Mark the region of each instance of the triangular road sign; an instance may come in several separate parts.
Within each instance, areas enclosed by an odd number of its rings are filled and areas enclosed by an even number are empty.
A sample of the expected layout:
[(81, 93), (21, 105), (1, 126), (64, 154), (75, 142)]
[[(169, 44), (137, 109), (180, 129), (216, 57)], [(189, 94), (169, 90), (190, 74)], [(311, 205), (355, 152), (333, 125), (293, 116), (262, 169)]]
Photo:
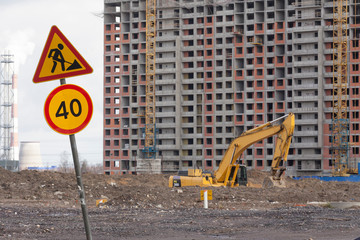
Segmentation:
[(70, 77), (92, 73), (93, 69), (91, 67), (69, 41), (61, 32), (56, 26), (52, 26), (44, 48), (37, 67), (36, 71), (33, 78), (33, 82), (36, 83)]

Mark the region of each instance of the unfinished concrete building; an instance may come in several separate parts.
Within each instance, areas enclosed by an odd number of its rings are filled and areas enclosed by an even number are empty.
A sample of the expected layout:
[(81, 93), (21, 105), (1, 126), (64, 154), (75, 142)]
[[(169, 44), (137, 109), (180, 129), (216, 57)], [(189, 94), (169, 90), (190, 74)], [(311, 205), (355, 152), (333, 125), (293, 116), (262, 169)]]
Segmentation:
[[(333, 57), (333, 0), (264, 0), (246, 1), (184, 0), (157, 0), (156, 74), (156, 124), (158, 131), (158, 152), (163, 172), (173, 172), (190, 168), (216, 169), (229, 143), (245, 130), (278, 118), (289, 112), (294, 112), (296, 117), (296, 128), (287, 163), (287, 174), (296, 176), (305, 175), (328, 175), (332, 169), (331, 150), (331, 137)], [(104, 170), (106, 174), (136, 173), (138, 160), (144, 147), (145, 76), (146, 28), (145, 0), (104, 0)], [(349, 140), (350, 144), (349, 159), (357, 163), (359, 156), (359, 98), (359, 63), (360, 5), (350, 0), (348, 24), (349, 32), (349, 79), (348, 86)], [(264, 170), (270, 169), (274, 148), (274, 138), (269, 138), (250, 147), (241, 158), (249, 168)]]

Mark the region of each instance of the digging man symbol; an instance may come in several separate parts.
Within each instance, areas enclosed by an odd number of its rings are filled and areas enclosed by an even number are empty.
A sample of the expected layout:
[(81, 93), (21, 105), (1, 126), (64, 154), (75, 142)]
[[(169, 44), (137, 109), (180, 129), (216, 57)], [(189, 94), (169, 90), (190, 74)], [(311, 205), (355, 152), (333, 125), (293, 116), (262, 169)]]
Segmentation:
[(53, 62), (53, 66), (51, 71), (53, 74), (55, 70), (57, 65), (57, 62), (60, 62), (61, 64), (62, 71), (65, 71), (65, 60), (61, 52), (62, 49), (64, 48), (62, 44), (58, 44), (58, 48), (52, 49), (51, 49), (49, 53), (48, 58), (51, 58), (52, 56)]
[(65, 60), (62, 54), (61, 50), (65, 49), (64, 48), (63, 44), (59, 43), (61, 44), (58, 44), (58, 48), (51, 49), (48, 55), (48, 58), (52, 58), (53, 62), (53, 66), (51, 70), (51, 73), (54, 73), (55, 70), (58, 62), (60, 62), (62, 71), (65, 71), (65, 63), (71, 64), (66, 70), (66, 71), (71, 70), (82, 68), (80, 64), (75, 59), (73, 63), (66, 61)]

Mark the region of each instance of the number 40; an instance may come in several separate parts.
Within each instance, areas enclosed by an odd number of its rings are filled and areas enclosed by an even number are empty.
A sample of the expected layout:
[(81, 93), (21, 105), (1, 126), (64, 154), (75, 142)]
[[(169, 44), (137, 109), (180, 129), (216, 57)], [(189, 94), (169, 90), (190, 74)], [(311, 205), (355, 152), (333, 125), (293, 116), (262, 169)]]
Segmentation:
[[(79, 117), (81, 114), (82, 110), (80, 101), (77, 99), (72, 99), (70, 103), (70, 110), (71, 114), (75, 117)], [(56, 113), (56, 117), (65, 117), (63, 118), (67, 119), (69, 113), (66, 108), (65, 101), (62, 101)], [(76, 103), (78, 107), (78, 111), (76, 113), (74, 110), (74, 104)]]

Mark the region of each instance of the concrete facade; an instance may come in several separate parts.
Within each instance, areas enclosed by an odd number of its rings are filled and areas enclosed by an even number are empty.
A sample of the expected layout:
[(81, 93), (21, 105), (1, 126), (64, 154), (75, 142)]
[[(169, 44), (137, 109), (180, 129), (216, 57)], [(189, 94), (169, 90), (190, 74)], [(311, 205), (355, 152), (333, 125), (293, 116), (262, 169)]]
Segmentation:
[[(244, 131), (282, 116), (293, 111), (296, 117), (296, 126), (287, 164), (287, 175), (328, 175), (332, 169), (330, 148), (331, 144), (332, 82), (333, 1), (303, 0), (222, 1), (198, 0), (157, 0), (156, 81), (156, 125), (159, 131), (158, 144), (162, 172), (173, 172), (190, 168), (216, 169), (230, 142)], [(104, 0), (104, 170), (106, 174), (137, 173), (137, 161), (142, 156), (145, 101), (145, 85), (146, 27), (145, 0)], [(355, 165), (359, 158), (359, 98), (359, 63), (360, 5), (350, 0), (349, 5), (349, 86), (350, 152), (349, 158)], [(248, 148), (242, 158), (247, 167), (269, 171), (274, 150), (274, 138), (269, 138)]]

